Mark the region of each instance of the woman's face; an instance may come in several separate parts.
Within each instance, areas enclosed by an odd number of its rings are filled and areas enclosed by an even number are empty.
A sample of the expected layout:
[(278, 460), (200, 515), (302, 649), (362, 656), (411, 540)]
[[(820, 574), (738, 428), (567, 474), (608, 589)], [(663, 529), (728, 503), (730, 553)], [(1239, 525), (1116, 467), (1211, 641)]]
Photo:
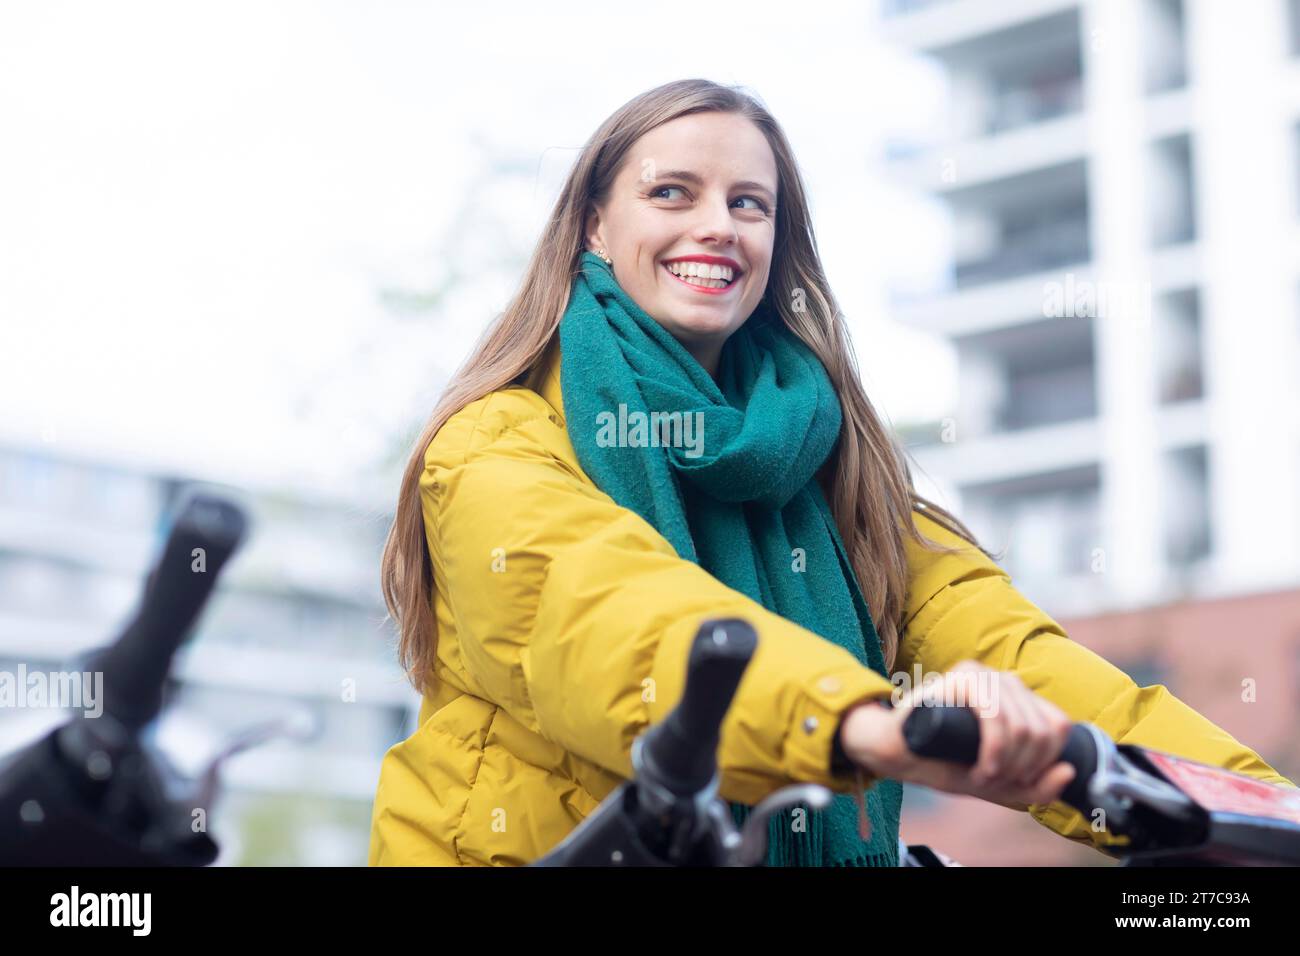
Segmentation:
[(612, 261), (616, 280), (641, 308), (669, 331), (713, 375), (723, 343), (754, 312), (766, 289), (773, 247), (778, 183), (774, 156), (762, 132), (750, 121), (735, 114), (711, 112), (681, 116), (645, 134), (631, 148), (604, 204), (596, 208), (588, 223), (587, 237), (590, 250), (604, 249)]

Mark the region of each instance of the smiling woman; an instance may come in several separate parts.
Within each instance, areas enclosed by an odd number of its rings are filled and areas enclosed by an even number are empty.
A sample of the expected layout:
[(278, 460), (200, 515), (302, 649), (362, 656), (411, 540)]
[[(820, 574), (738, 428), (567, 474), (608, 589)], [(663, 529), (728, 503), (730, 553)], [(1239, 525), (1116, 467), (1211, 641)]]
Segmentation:
[[(694, 78), (666, 84), (632, 99), (602, 124), (576, 160), (513, 301), (451, 383), (412, 452), (382, 562), (383, 594), (400, 628), (400, 658), (424, 699), (416, 732), (386, 754), (374, 803), (371, 864), (520, 865), (542, 857), (631, 773), (631, 744), (681, 698), (687, 651), (703, 620), (745, 617), (758, 633), (758, 648), (721, 727), (719, 791), (739, 823), (758, 801), (791, 782), (819, 782), (837, 794), (824, 810), (793, 809), (771, 817), (767, 864), (805, 866), (896, 866), (903, 780), (1026, 809), (1062, 836), (1103, 846), (1108, 840), (1056, 799), (1071, 773), (1058, 759), (1070, 720), (1092, 721), (1110, 736), (1280, 782), (1259, 757), (1160, 688), (1138, 688), (1128, 676), (1079, 645), (1022, 595), (956, 517), (916, 494), (904, 455), (868, 400), (853, 364), (845, 324), (820, 262), (801, 178), (785, 133), (757, 99), (737, 89)], [(893, 695), (892, 669), (953, 676), (988, 670), (1001, 709), (982, 726), (980, 760), (973, 769), (907, 756), (900, 728), (904, 706), (891, 713), (867, 704)], [(662, 441), (611, 435), (613, 421), (663, 425)]]

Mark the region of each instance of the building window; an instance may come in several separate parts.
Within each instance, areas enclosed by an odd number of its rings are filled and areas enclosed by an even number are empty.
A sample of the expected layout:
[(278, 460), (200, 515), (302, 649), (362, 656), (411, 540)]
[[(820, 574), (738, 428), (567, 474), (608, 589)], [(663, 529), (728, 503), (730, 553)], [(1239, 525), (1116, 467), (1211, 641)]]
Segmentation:
[(1148, 0), (1145, 5), (1146, 55), (1146, 92), (1159, 93), (1185, 86), (1187, 81), (1185, 42), (1186, 33), (1182, 0)]
[(1165, 520), (1165, 548), (1167, 561), (1175, 568), (1184, 568), (1207, 557), (1211, 550), (1207, 453), (1204, 445), (1173, 450), (1164, 456)]
[(1158, 339), (1156, 351), (1158, 395), (1161, 405), (1202, 398), (1204, 393), (1200, 299), (1198, 289), (1187, 289), (1161, 297), (1157, 303), (1155, 319)]
[(1148, 180), (1150, 191), (1150, 219), (1151, 243), (1156, 248), (1193, 241), (1197, 237), (1194, 206), (1194, 187), (1191, 137), (1187, 134), (1180, 134), (1157, 141), (1150, 152), (1150, 173)]

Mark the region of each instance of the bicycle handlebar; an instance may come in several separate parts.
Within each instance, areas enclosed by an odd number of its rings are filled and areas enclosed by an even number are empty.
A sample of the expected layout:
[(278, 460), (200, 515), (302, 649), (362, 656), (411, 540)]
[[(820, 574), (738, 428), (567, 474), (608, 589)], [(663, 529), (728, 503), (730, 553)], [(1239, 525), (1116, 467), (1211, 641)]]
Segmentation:
[(691, 796), (709, 785), (717, 771), (716, 756), (723, 719), (731, 704), (740, 681), (757, 647), (757, 636), (751, 625), (741, 619), (720, 619), (708, 622), (697, 633), (688, 659), (686, 680), (682, 698), (667, 718), (646, 732), (641, 752), (643, 777), (677, 797)]
[(148, 577), (139, 608), (116, 642), (89, 658), (87, 670), (103, 672), (104, 711), (130, 732), (137, 731), (155, 718), (161, 709), (163, 689), (174, 655), (187, 638), (222, 569), (243, 538), (248, 524), (244, 514), (232, 501), (207, 493), (195, 492), (183, 502), (160, 557)]
[(161, 553), (148, 576), (138, 608), (114, 644), (89, 656), (84, 669), (103, 674), (103, 711), (95, 716), (79, 715), (5, 761), (0, 770), (0, 865), (77, 865), (89, 859), (98, 865), (207, 865), (219, 850), (206, 831), (192, 829), (194, 802), (174, 799), (167, 785), (167, 771), (141, 739), (141, 730), (158, 715), (173, 657), (187, 637), (223, 567), (242, 540), (248, 523), (242, 510), (230, 500), (204, 492), (192, 492), (183, 500)]
[[(972, 709), (962, 706), (921, 706), (913, 709), (904, 722), (903, 733), (909, 747), (917, 756), (950, 761), (972, 767), (977, 761), (980, 743), (979, 717)], [(1098, 755), (1095, 738), (1084, 724), (1076, 723), (1072, 726), (1067, 742), (1058, 759), (1071, 765), (1076, 773), (1061, 794), (1061, 800), (1085, 813), (1091, 808), (1093, 802), (1088, 793), (1088, 784), (1097, 769)]]

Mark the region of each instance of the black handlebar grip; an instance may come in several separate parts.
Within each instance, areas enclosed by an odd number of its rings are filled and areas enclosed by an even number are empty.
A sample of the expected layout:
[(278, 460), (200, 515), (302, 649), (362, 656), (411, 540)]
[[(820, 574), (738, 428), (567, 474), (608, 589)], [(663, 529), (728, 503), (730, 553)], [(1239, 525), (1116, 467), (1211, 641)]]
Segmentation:
[(151, 722), (161, 708), (162, 692), (175, 652), (183, 643), (214, 586), (221, 569), (242, 541), (248, 523), (244, 511), (233, 501), (210, 492), (193, 492), (183, 501), (163, 549), (146, 582), (139, 607), (115, 643), (92, 656), (87, 669), (103, 672), (104, 711), (132, 732)]
[(949, 761), (968, 766), (974, 765), (978, 757), (980, 738), (979, 717), (970, 709), (963, 706), (919, 706), (912, 708), (903, 725), (904, 738), (910, 750), (918, 756)]
[[(973, 710), (964, 706), (917, 706), (904, 721), (903, 734), (910, 750), (918, 756), (951, 761), (967, 766), (975, 765), (978, 758), (980, 738), (979, 718)], [(1096, 769), (1098, 756), (1094, 739), (1085, 725), (1075, 722), (1059, 759), (1075, 768), (1075, 775), (1060, 795), (1061, 800), (1086, 812), (1088, 802), (1087, 785)]]
[(1060, 799), (1087, 815), (1091, 813), (1093, 801), (1088, 797), (1088, 785), (1097, 769), (1099, 757), (1095, 739), (1083, 724), (1074, 723), (1060, 759), (1075, 768), (1075, 775), (1063, 791)]
[(666, 718), (645, 733), (641, 747), (642, 772), (675, 795), (692, 796), (709, 784), (716, 772), (717, 749), (723, 720), (731, 704), (740, 681), (757, 647), (757, 636), (751, 625), (741, 618), (709, 620), (703, 623), (694, 638), (687, 665), (687, 673), (682, 698)]

